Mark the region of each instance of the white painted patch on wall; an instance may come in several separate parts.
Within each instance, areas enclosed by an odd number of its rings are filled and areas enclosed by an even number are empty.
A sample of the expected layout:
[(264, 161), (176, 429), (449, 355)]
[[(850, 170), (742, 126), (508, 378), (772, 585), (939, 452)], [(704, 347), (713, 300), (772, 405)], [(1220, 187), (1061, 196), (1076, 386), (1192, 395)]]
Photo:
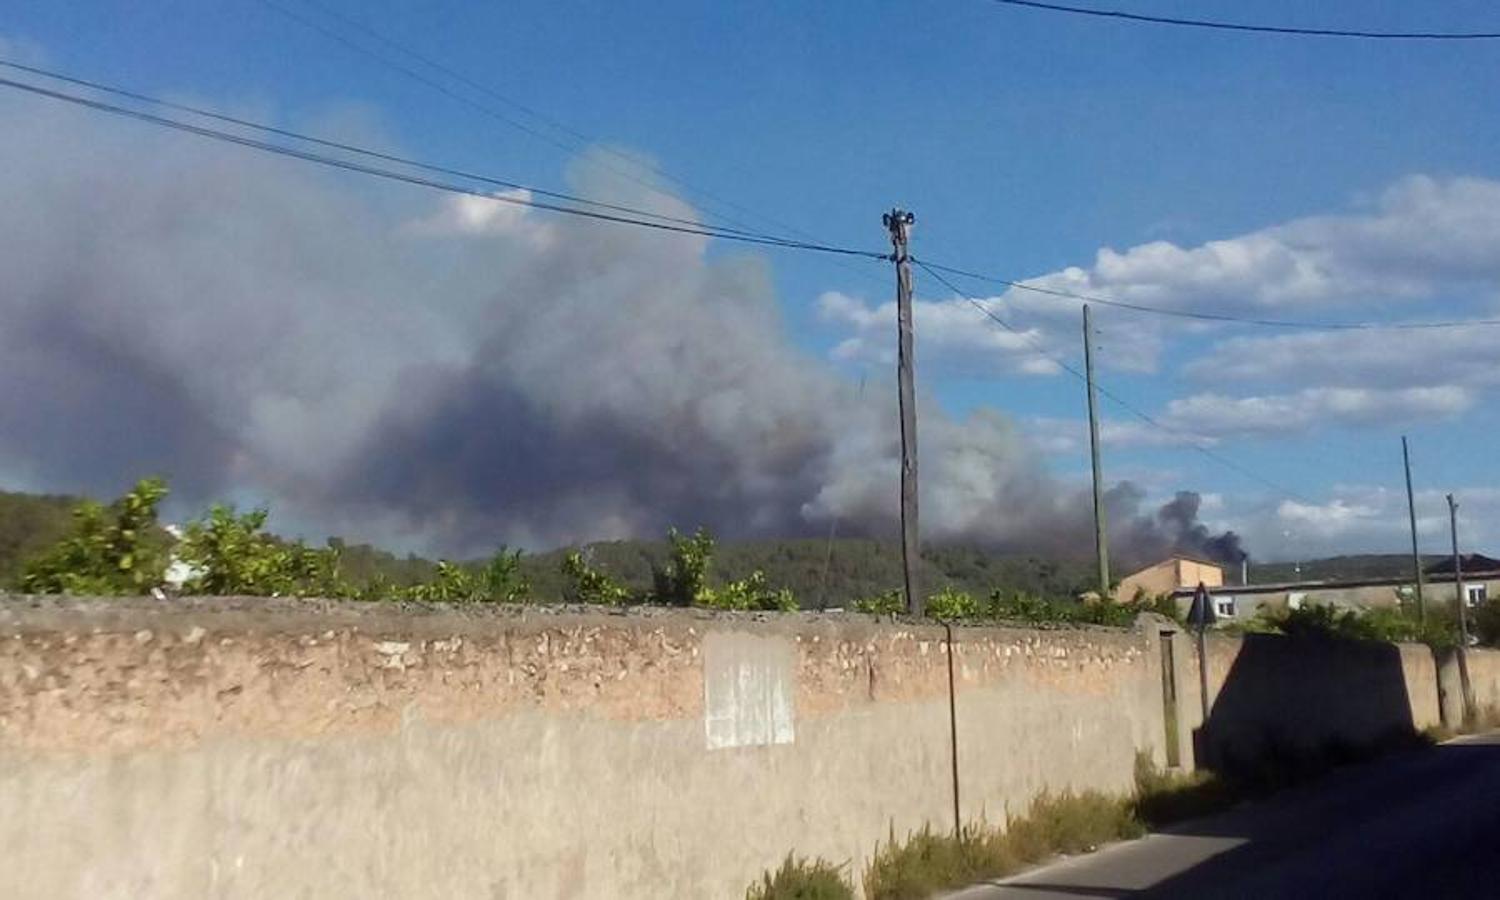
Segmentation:
[(710, 632), (704, 638), (705, 727), (707, 748), (712, 749), (794, 743), (792, 666), (793, 650), (790, 642), (784, 638), (732, 633)]

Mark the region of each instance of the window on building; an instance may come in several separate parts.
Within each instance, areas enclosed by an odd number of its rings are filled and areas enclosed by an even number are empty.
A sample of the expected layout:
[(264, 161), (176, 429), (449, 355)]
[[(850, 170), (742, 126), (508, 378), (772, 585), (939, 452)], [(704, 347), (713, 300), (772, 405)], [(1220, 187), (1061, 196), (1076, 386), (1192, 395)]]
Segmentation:
[(1470, 584), (1465, 586), (1466, 599), (1468, 606), (1473, 607), (1483, 604), (1487, 601), (1487, 585), (1483, 584)]
[(1215, 613), (1218, 618), (1232, 618), (1236, 617), (1237, 611), (1235, 598), (1231, 597), (1215, 597)]

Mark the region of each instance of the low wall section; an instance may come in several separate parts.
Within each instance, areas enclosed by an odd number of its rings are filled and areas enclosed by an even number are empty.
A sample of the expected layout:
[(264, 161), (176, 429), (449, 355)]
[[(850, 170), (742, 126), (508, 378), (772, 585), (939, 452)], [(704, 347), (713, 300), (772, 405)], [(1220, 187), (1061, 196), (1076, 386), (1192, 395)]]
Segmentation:
[(1254, 764), (1271, 754), (1316, 754), (1331, 750), (1377, 746), (1441, 723), (1437, 667), (1432, 652), (1424, 645), (1317, 639), (1294, 639), (1276, 635), (1250, 634), (1239, 637), (1210, 635), (1204, 639), (1210, 706), (1206, 724), (1197, 676), (1195, 642), (1187, 635), (1178, 636), (1194, 655), (1192, 670), (1195, 682), (1186, 689), (1189, 699), (1184, 715), (1187, 730), (1192, 733), (1197, 763), (1214, 769)]
[[(70, 601), (0, 598), (0, 865), (0, 896), (13, 898), (357, 896), (531, 898), (740, 897), (750, 880), (791, 851), (846, 862), (856, 879), (879, 840), (929, 824), (946, 830), (954, 819), (948, 635), (943, 627), (818, 614), (739, 615), (641, 610), (626, 613), (417, 607), (270, 600)], [(1145, 616), (1135, 630), (957, 628), (952, 670), (960, 817), (1000, 820), (1046, 789), (1129, 790), (1137, 751), (1165, 763), (1168, 735), (1178, 735), (1180, 759), (1191, 765), (1191, 735), (1202, 727), (1193, 644), (1164, 620)], [(1237, 710), (1234, 740), (1254, 741), (1257, 728), (1289, 728), (1356, 738), (1402, 722), (1419, 727), (1436, 720), (1436, 673), (1414, 648), (1385, 648), (1379, 659), (1352, 650), (1309, 663), (1304, 645), (1259, 650), (1253, 642), (1209, 639), (1210, 693)], [(1361, 702), (1362, 685), (1395, 679), (1406, 687)]]
[[(1470, 648), (1466, 654), (1476, 713), (1488, 717), (1493, 717), (1500, 713), (1500, 650)], [(1439, 654), (1440, 666), (1440, 690), (1445, 722), (1456, 728), (1464, 719), (1460, 672), (1456, 651), (1448, 650)]]

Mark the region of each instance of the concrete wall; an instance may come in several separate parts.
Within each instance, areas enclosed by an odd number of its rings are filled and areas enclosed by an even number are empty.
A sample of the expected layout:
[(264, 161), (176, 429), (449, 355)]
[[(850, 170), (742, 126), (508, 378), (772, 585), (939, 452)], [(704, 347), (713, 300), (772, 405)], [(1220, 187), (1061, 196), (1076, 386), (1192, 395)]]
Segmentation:
[[(0, 603), (0, 842), (0, 895), (9, 898), (374, 896), (405, 897), (739, 897), (750, 880), (791, 850), (851, 863), (855, 875), (886, 834), (953, 821), (946, 636), (942, 627), (879, 624), (866, 617), (716, 616), (685, 611), (618, 614), (432, 610), (276, 601), (31, 603), (9, 599)], [(955, 659), (962, 815), (999, 818), (1046, 788), (1129, 789), (1136, 748), (1161, 756), (1164, 738), (1159, 649), (1149, 631), (959, 629)]]
[[(1198, 679), (1196, 646), (1190, 646), (1192, 681), (1181, 690), (1185, 697), (1184, 730), (1192, 733), (1197, 762), (1214, 769), (1253, 763), (1267, 753), (1320, 752), (1334, 745), (1352, 746), (1373, 745), (1441, 723), (1437, 663), (1426, 645), (1287, 638), (1282, 636), (1249, 634), (1238, 638), (1211, 634), (1204, 639), (1210, 707), (1206, 724)], [(1189, 635), (1180, 636), (1184, 645), (1194, 644)]]
[[(1500, 714), (1500, 650), (1470, 648), (1466, 654), (1476, 713), (1491, 716)], [(1444, 722), (1453, 727), (1459, 726), (1464, 719), (1460, 676), (1456, 651), (1449, 650), (1439, 654), (1439, 680)]]

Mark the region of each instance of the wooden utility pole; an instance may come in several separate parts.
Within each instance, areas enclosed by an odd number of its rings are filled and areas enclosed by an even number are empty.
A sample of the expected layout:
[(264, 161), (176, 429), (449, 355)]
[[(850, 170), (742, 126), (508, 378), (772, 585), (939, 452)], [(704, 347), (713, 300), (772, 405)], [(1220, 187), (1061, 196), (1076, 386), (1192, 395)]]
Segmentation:
[(1199, 668), (1200, 698), (1203, 728), (1207, 725), (1211, 710), (1209, 695), (1206, 650), (1206, 631), (1214, 619), (1212, 600), (1204, 582), (1200, 581), (1195, 591), (1189, 614), (1189, 625), (1195, 629)]
[(909, 615), (920, 616), (925, 612), (925, 602), (920, 590), (917, 574), (919, 559), (917, 436), (915, 414), (912, 293), (912, 278), (908, 245), (914, 215), (910, 212), (894, 208), (882, 218), (890, 234), (897, 277), (898, 343), (898, 397), (901, 445), (901, 523), (905, 602)]
[(1473, 693), (1467, 665), (1467, 650), (1469, 642), (1465, 591), (1462, 578), (1462, 566), (1458, 542), (1456, 516), (1458, 505), (1452, 493), (1446, 495), (1450, 512), (1450, 527), (1452, 539), (1452, 555), (1454, 578), (1456, 611), (1459, 629), (1459, 640), (1457, 655), (1464, 723), (1466, 724), (1473, 720), (1475, 712)]
[(1089, 304), (1083, 304), (1082, 311), (1087, 397), (1092, 465), (1094, 518), (1099, 591), (1100, 600), (1109, 600), (1111, 583), (1110, 579), (1100, 451), (1092, 345), (1092, 331)]
[(1402, 435), (1403, 458), (1408, 505), (1415, 584), (1415, 599), (1419, 624), (1425, 624), (1425, 606), (1423, 594), (1423, 574), (1418, 545), (1417, 529), (1407, 436)]

